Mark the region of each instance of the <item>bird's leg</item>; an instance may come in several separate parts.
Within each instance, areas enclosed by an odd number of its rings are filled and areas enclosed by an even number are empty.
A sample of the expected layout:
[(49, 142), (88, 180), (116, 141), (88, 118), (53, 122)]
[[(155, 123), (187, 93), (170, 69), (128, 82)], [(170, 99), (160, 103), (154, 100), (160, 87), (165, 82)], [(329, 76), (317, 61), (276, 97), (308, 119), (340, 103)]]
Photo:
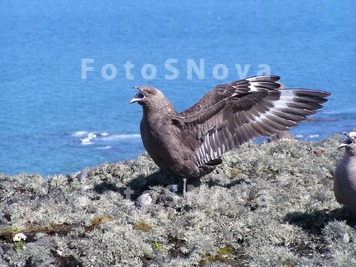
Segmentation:
[(187, 178), (183, 178), (183, 197), (186, 197), (187, 189)]

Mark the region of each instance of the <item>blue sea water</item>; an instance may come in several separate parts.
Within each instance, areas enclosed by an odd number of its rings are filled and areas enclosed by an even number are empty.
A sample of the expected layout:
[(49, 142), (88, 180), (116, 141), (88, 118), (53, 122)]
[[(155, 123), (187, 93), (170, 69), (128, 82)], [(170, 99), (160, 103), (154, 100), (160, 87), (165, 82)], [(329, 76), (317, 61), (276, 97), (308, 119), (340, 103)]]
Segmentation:
[[(355, 115), (356, 29), (355, 2), (346, 0), (334, 1), (275, 1), (249, 0), (233, 1), (186, 1), (112, 1), (77, 0), (38, 1), (13, 0), (0, 2), (0, 172), (11, 174), (26, 172), (47, 175), (58, 173), (73, 173), (89, 166), (94, 166), (102, 163), (134, 158), (144, 150), (139, 136), (140, 106), (127, 104), (135, 93), (131, 88), (135, 85), (149, 84), (161, 89), (180, 111), (195, 103), (206, 91), (218, 84), (257, 74), (269, 67), (272, 74), (280, 75), (286, 87), (300, 87), (327, 90), (333, 94), (326, 106), (315, 117), (317, 121), (303, 123), (292, 130), (300, 139), (317, 140), (338, 132), (347, 131), (356, 126), (354, 122)], [(203, 69), (204, 73), (191, 71), (192, 62)], [(83, 72), (83, 61), (88, 60), (88, 72)], [(218, 73), (214, 73), (217, 64), (223, 64), (226, 68), (221, 67)], [(133, 65), (128, 74), (125, 66)], [(223, 74), (227, 77), (221, 80), (217, 79)]]

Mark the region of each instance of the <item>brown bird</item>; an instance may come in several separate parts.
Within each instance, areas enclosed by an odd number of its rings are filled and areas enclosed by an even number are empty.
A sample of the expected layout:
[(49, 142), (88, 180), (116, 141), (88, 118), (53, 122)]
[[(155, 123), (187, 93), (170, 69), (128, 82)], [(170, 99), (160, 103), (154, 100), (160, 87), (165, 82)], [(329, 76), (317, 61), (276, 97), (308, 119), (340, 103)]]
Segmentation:
[(356, 217), (356, 132), (351, 132), (348, 134), (344, 133), (347, 137), (344, 141), (339, 147), (339, 149), (344, 147), (345, 151), (344, 156), (337, 166), (334, 173), (334, 193), (337, 201), (342, 204), (351, 211), (352, 215)]
[(212, 171), (216, 166), (222, 162), (221, 157), (224, 153), (238, 147), (242, 144), (256, 137), (273, 135), (278, 132), (286, 130), (304, 120), (310, 115), (314, 114), (316, 110), (322, 108), (322, 103), (327, 102), (326, 97), (331, 94), (325, 91), (301, 89), (281, 89), (278, 76), (257, 76), (216, 86), (195, 104), (185, 111), (178, 113), (168, 99), (158, 89), (145, 85), (135, 88), (139, 91), (129, 103), (136, 102), (142, 106), (143, 112), (140, 128), (143, 144), (149, 154), (154, 161), (164, 172), (179, 178), (184, 178), (183, 194), (185, 194), (187, 177), (200, 177)]

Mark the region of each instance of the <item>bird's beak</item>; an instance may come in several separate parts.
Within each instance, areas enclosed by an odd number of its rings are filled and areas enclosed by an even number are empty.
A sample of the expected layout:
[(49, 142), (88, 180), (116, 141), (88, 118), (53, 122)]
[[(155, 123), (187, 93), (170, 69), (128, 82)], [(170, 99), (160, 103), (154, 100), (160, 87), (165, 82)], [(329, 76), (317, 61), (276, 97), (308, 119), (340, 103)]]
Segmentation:
[(136, 86), (134, 86), (133, 89), (136, 89), (140, 91), (134, 96), (129, 103), (130, 104), (141, 101), (143, 98), (144, 100), (144, 94), (141, 92), (140, 87)]
[(352, 139), (349, 135), (350, 134), (348, 134), (345, 132), (341, 134), (345, 135), (347, 137), (342, 144), (339, 145), (338, 149), (345, 147), (347, 147), (349, 145), (354, 143), (353, 137)]

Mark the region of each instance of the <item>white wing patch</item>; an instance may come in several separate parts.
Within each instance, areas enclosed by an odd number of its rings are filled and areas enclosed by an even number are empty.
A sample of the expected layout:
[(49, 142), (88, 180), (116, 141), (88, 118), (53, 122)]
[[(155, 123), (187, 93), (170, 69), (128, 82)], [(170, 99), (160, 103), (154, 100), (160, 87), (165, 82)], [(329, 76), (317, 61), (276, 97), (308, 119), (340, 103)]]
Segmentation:
[[(203, 165), (212, 160), (219, 158), (221, 155), (235, 147), (237, 147), (247, 140), (243, 140), (243, 136), (251, 136), (251, 138), (261, 136), (263, 136), (255, 130), (252, 134), (250, 129), (259, 128), (263, 128), (264, 124), (266, 127), (274, 129), (273, 125), (279, 124), (281, 128), (289, 129), (292, 126), (298, 125), (298, 123), (288, 119), (282, 118), (275, 114), (276, 111), (283, 112), (284, 109), (295, 109), (288, 107), (288, 103), (294, 103), (297, 97), (293, 90), (281, 90), (281, 94), (279, 99), (273, 102), (273, 106), (265, 112), (260, 112), (257, 116), (249, 115), (250, 120), (248, 122), (238, 125), (234, 132), (229, 132), (227, 129), (224, 134), (222, 129), (219, 134), (216, 129), (210, 131), (203, 137), (204, 139), (202, 144), (195, 152), (195, 158), (199, 165)], [(251, 92), (262, 90), (252, 83), (249, 86)], [(288, 122), (289, 126), (278, 123), (278, 122), (283, 121)], [(268, 130), (263, 129), (264, 135), (268, 135)], [(276, 121), (272, 119), (276, 117)], [(274, 131), (278, 133), (278, 130)]]
[(263, 123), (267, 120), (269, 121), (269, 119), (267, 118), (267, 114), (269, 116), (273, 115), (271, 116), (279, 117), (273, 113), (273, 112), (277, 110), (283, 112), (283, 109), (288, 108), (289, 108), (287, 104), (290, 103), (294, 102), (295, 97), (294, 94), (293, 90), (283, 90), (282, 92), (281, 90), (281, 95), (279, 99), (272, 104), (275, 105), (271, 108), (265, 113), (260, 114), (260, 116), (256, 117), (254, 117), (254, 121), (258, 123), (260, 122), (264, 122)]
[(202, 128), (200, 128), (197, 134), (202, 143), (194, 152), (194, 160), (199, 167), (220, 157), (226, 152), (232, 150), (250, 139), (261, 136), (268, 136), (286, 130), (304, 120), (316, 110), (321, 108), (321, 104), (327, 101), (326, 98), (330, 93), (316, 90), (298, 89), (284, 89), (284, 86), (277, 81), (276, 77), (270, 77), (256, 77), (250, 78), (232, 85), (226, 90), (236, 90), (229, 97), (241, 95), (238, 101), (250, 101), (244, 109), (243, 102), (240, 110), (238, 107), (236, 113), (227, 113), (221, 112), (215, 117), (208, 120), (205, 125), (201, 124)]

